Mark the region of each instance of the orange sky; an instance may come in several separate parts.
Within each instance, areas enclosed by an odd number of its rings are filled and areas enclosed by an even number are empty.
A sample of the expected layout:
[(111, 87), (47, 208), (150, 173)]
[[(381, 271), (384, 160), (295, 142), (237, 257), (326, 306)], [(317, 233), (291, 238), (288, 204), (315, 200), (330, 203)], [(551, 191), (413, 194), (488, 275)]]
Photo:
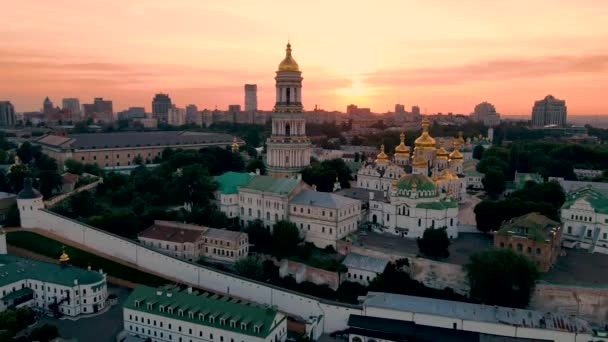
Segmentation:
[(193, 103), (202, 108), (226, 108), (228, 104), (243, 104), (243, 83), (257, 83), (259, 108), (271, 110), (274, 98), (274, 73), (283, 56), (288, 34), (304, 78), (303, 102), (311, 110), (317, 103), (322, 109), (344, 111), (348, 103), (371, 107), (374, 112), (392, 111), (395, 103), (418, 105), (429, 112), (469, 113), (477, 102), (491, 101), (502, 114), (528, 114), (534, 101), (550, 93), (567, 101), (569, 114), (608, 114), (605, 96), (608, 89), (608, 0), (461, 0), (305, 1), (235, 0), (213, 1), (189, 0), (100, 0), (70, 1), (0, 0), (0, 100), (11, 100), (19, 111), (38, 110), (47, 95), (58, 105), (63, 97), (79, 97), (86, 104), (95, 96), (113, 99), (116, 112), (131, 106), (145, 106), (148, 111), (154, 92), (168, 92), (178, 107)]

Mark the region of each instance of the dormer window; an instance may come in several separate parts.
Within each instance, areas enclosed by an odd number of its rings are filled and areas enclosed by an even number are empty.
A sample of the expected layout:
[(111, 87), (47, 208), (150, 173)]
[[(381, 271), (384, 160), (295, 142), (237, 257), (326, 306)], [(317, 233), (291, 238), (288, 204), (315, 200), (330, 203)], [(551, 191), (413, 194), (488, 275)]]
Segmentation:
[(159, 306), (159, 311), (163, 313), (165, 312), (165, 307), (162, 305)]
[(215, 321), (215, 317), (214, 316), (210, 316), (209, 318), (209, 322), (213, 324)]
[(189, 315), (188, 315), (190, 319), (194, 319), (194, 313), (191, 311), (189, 311)]
[(168, 311), (169, 314), (173, 314), (174, 313), (174, 309), (171, 307), (169, 307), (167, 311)]
[(245, 323), (241, 323), (241, 330), (247, 330), (247, 324)]
[(148, 310), (152, 310), (153, 306), (153, 304), (151, 303), (147, 303), (147, 308)]
[(226, 322), (225, 318), (220, 318), (220, 325), (224, 326)]
[(199, 320), (204, 321), (205, 315), (206, 314), (200, 313), (199, 316)]
[(178, 311), (178, 315), (179, 317), (183, 317), (184, 313), (182, 309), (179, 309)]
[(140, 305), (140, 301), (139, 300), (135, 300), (134, 302), (134, 306), (137, 307), (141, 306)]

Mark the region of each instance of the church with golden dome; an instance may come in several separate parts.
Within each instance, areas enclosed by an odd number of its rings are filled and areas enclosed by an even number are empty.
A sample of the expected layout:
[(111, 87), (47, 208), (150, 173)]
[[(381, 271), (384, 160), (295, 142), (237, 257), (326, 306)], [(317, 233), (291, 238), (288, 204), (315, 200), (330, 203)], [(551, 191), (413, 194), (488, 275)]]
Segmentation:
[(267, 140), (267, 171), (269, 175), (280, 178), (296, 176), (301, 170), (309, 165), (312, 151), (312, 145), (306, 134), (306, 123), (302, 103), (302, 78), (299, 66), (293, 57), (291, 44), (287, 42), (285, 57), (280, 63), (275, 77), (276, 85), (276, 100), (274, 110), (271, 116), (272, 128), (271, 136)]
[(372, 190), (380, 190), (383, 194), (382, 198), (371, 199), (368, 221), (374, 229), (412, 238), (421, 237), (425, 229), (446, 227), (449, 238), (458, 237), (458, 203), (463, 201), (466, 190), (466, 179), (463, 174), (464, 155), (461, 151), (465, 142), (461, 134), (456, 138), (450, 138), (452, 147), (448, 147), (445, 139), (436, 140), (428, 133), (429, 121), (425, 118), (422, 122), (422, 131), (419, 137), (415, 139), (413, 149), (405, 145), (405, 134), (401, 132), (400, 141), (391, 157), (386, 153), (384, 145), (380, 146), (380, 151), (375, 160), (370, 160), (357, 172), (357, 187)]

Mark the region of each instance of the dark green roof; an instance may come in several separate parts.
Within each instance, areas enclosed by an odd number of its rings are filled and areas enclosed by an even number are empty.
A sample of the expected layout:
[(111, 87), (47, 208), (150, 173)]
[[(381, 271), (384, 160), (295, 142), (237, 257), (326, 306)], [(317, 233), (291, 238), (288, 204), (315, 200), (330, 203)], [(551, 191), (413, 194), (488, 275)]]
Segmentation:
[(561, 224), (538, 213), (533, 212), (528, 214), (511, 219), (502, 224), (501, 228), (499, 229), (498, 234), (502, 235), (506, 235), (510, 234), (519, 236), (523, 236), (536, 241), (544, 241), (550, 238), (551, 231), (555, 228), (559, 227)]
[(97, 283), (103, 280), (103, 276), (98, 271), (88, 271), (83, 269), (70, 266), (62, 268), (60, 265), (24, 258), (8, 255), (0, 255), (0, 274), (4, 274), (0, 279), (0, 287), (24, 279), (31, 279), (66, 286), (74, 286), (74, 280), (78, 280), (78, 284), (84, 284), (88, 285)]
[(276, 178), (269, 176), (256, 175), (246, 184), (240, 188), (251, 190), (263, 192), (268, 192), (278, 194), (285, 195), (289, 193), (296, 187), (300, 180), (293, 178)]
[(420, 203), (416, 205), (416, 209), (417, 208), (436, 210), (443, 210), (451, 208), (457, 208), (458, 206), (457, 202), (453, 200), (447, 199), (442, 199), (442, 200), (431, 202)]
[[(198, 324), (257, 337), (266, 338), (270, 333), (285, 317), (281, 317), (281, 321), (276, 321), (278, 312), (273, 308), (260, 306), (256, 304), (228, 297), (221, 297), (215, 294), (194, 292), (190, 293), (186, 290), (160, 288), (158, 289), (141, 285), (134, 289), (124, 304), (125, 308)], [(230, 319), (238, 320), (235, 327), (230, 326)], [(260, 326), (260, 333), (254, 333), (254, 325)], [(241, 323), (247, 323), (247, 329), (241, 330)], [(210, 314), (216, 318), (212, 324), (209, 319)], [(225, 325), (220, 324), (220, 317), (225, 319)], [(173, 313), (168, 312), (167, 307), (173, 307)], [(200, 313), (205, 314), (203, 321), (199, 317)], [(164, 312), (160, 311), (160, 305), (165, 307)], [(179, 315), (179, 309), (183, 310), (183, 316)], [(154, 304), (149, 309), (148, 303)], [(137, 300), (140, 305), (135, 306)], [(189, 312), (193, 313), (192, 319)]]
[(214, 177), (214, 180), (219, 184), (218, 191), (223, 194), (234, 194), (238, 193), (238, 187), (247, 184), (253, 176), (247, 173), (231, 172), (227, 172), (219, 176)]
[(437, 188), (436, 187), (433, 181), (428, 177), (424, 175), (418, 174), (412, 174), (405, 176), (398, 180), (397, 184), (397, 188), (403, 190), (411, 190), (414, 183), (416, 184), (416, 189), (419, 191), (433, 190)]
[(608, 214), (608, 196), (605, 192), (592, 188), (590, 184), (588, 186), (581, 188), (570, 193), (566, 196), (566, 200), (561, 209), (569, 209), (576, 201), (581, 199), (587, 201), (597, 213)]

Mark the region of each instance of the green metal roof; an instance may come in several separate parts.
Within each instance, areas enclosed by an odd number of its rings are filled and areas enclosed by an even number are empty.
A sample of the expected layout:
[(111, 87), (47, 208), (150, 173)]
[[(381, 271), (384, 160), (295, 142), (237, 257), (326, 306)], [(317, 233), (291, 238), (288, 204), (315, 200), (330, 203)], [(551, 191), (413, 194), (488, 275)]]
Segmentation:
[(14, 291), (10, 293), (3, 297), (2, 298), (3, 301), (8, 301), (19, 298), (27, 294), (33, 293), (34, 291), (30, 288), (21, 288), (21, 289)]
[(68, 266), (63, 268), (59, 265), (10, 255), (0, 255), (0, 282), (0, 286), (4, 286), (13, 283), (22, 279), (31, 279), (66, 286), (74, 286), (74, 280), (78, 280), (78, 284), (84, 284), (88, 285), (97, 283), (103, 280), (103, 276), (98, 271), (89, 271), (79, 268)]
[(499, 230), (498, 234), (503, 235), (514, 234), (512, 235), (523, 236), (536, 241), (544, 241), (550, 238), (549, 233), (550, 235), (552, 229), (560, 226), (560, 223), (556, 222), (538, 213), (533, 212), (525, 215), (510, 219), (504, 223)]
[(451, 208), (458, 208), (458, 204), (454, 200), (444, 199), (439, 201), (420, 203), (415, 206), (418, 208), (436, 210), (443, 210)]
[(565, 203), (563, 204), (562, 209), (568, 209), (578, 200), (582, 199), (588, 202), (596, 212), (604, 214), (608, 214), (608, 194), (602, 191), (592, 188), (589, 184), (589, 186), (584, 187), (567, 194)]
[(234, 194), (238, 193), (238, 187), (247, 184), (253, 176), (253, 175), (246, 173), (242, 173), (229, 171), (219, 176), (214, 177), (214, 180), (219, 184), (218, 191), (223, 194)]
[(415, 183), (417, 191), (432, 190), (436, 189), (436, 187), (432, 180), (428, 177), (424, 175), (418, 174), (413, 174), (402, 177), (397, 183), (397, 188), (404, 190), (412, 190), (412, 184)]
[[(256, 304), (227, 297), (210, 296), (206, 293), (199, 294), (198, 292), (189, 293), (185, 290), (160, 288), (156, 288), (140, 285), (135, 288), (124, 304), (125, 308), (193, 323), (262, 338), (266, 338), (270, 333), (281, 321), (274, 322), (277, 317), (277, 310), (270, 307), (263, 307)], [(260, 331), (254, 333), (254, 325), (261, 325)], [(231, 327), (230, 320), (238, 320), (235, 327)], [(248, 323), (246, 330), (241, 330), (241, 323)], [(225, 318), (225, 325), (221, 325), (220, 318)], [(173, 313), (168, 312), (167, 307), (173, 307)], [(203, 321), (199, 317), (199, 313), (205, 314)], [(215, 317), (213, 324), (209, 319), (210, 315)], [(160, 312), (160, 306), (165, 306), (164, 312)], [(179, 309), (183, 310), (183, 316), (179, 315)], [(189, 315), (190, 310), (194, 314), (192, 319)], [(135, 301), (139, 301), (139, 306), (135, 306)], [(153, 304), (151, 308), (147, 307), (149, 303)], [(167, 297), (170, 292), (171, 297)]]
[(264, 192), (268, 192), (278, 194), (285, 195), (291, 192), (298, 184), (299, 180), (292, 178), (276, 178), (269, 176), (256, 175), (246, 184), (240, 188), (251, 190)]

